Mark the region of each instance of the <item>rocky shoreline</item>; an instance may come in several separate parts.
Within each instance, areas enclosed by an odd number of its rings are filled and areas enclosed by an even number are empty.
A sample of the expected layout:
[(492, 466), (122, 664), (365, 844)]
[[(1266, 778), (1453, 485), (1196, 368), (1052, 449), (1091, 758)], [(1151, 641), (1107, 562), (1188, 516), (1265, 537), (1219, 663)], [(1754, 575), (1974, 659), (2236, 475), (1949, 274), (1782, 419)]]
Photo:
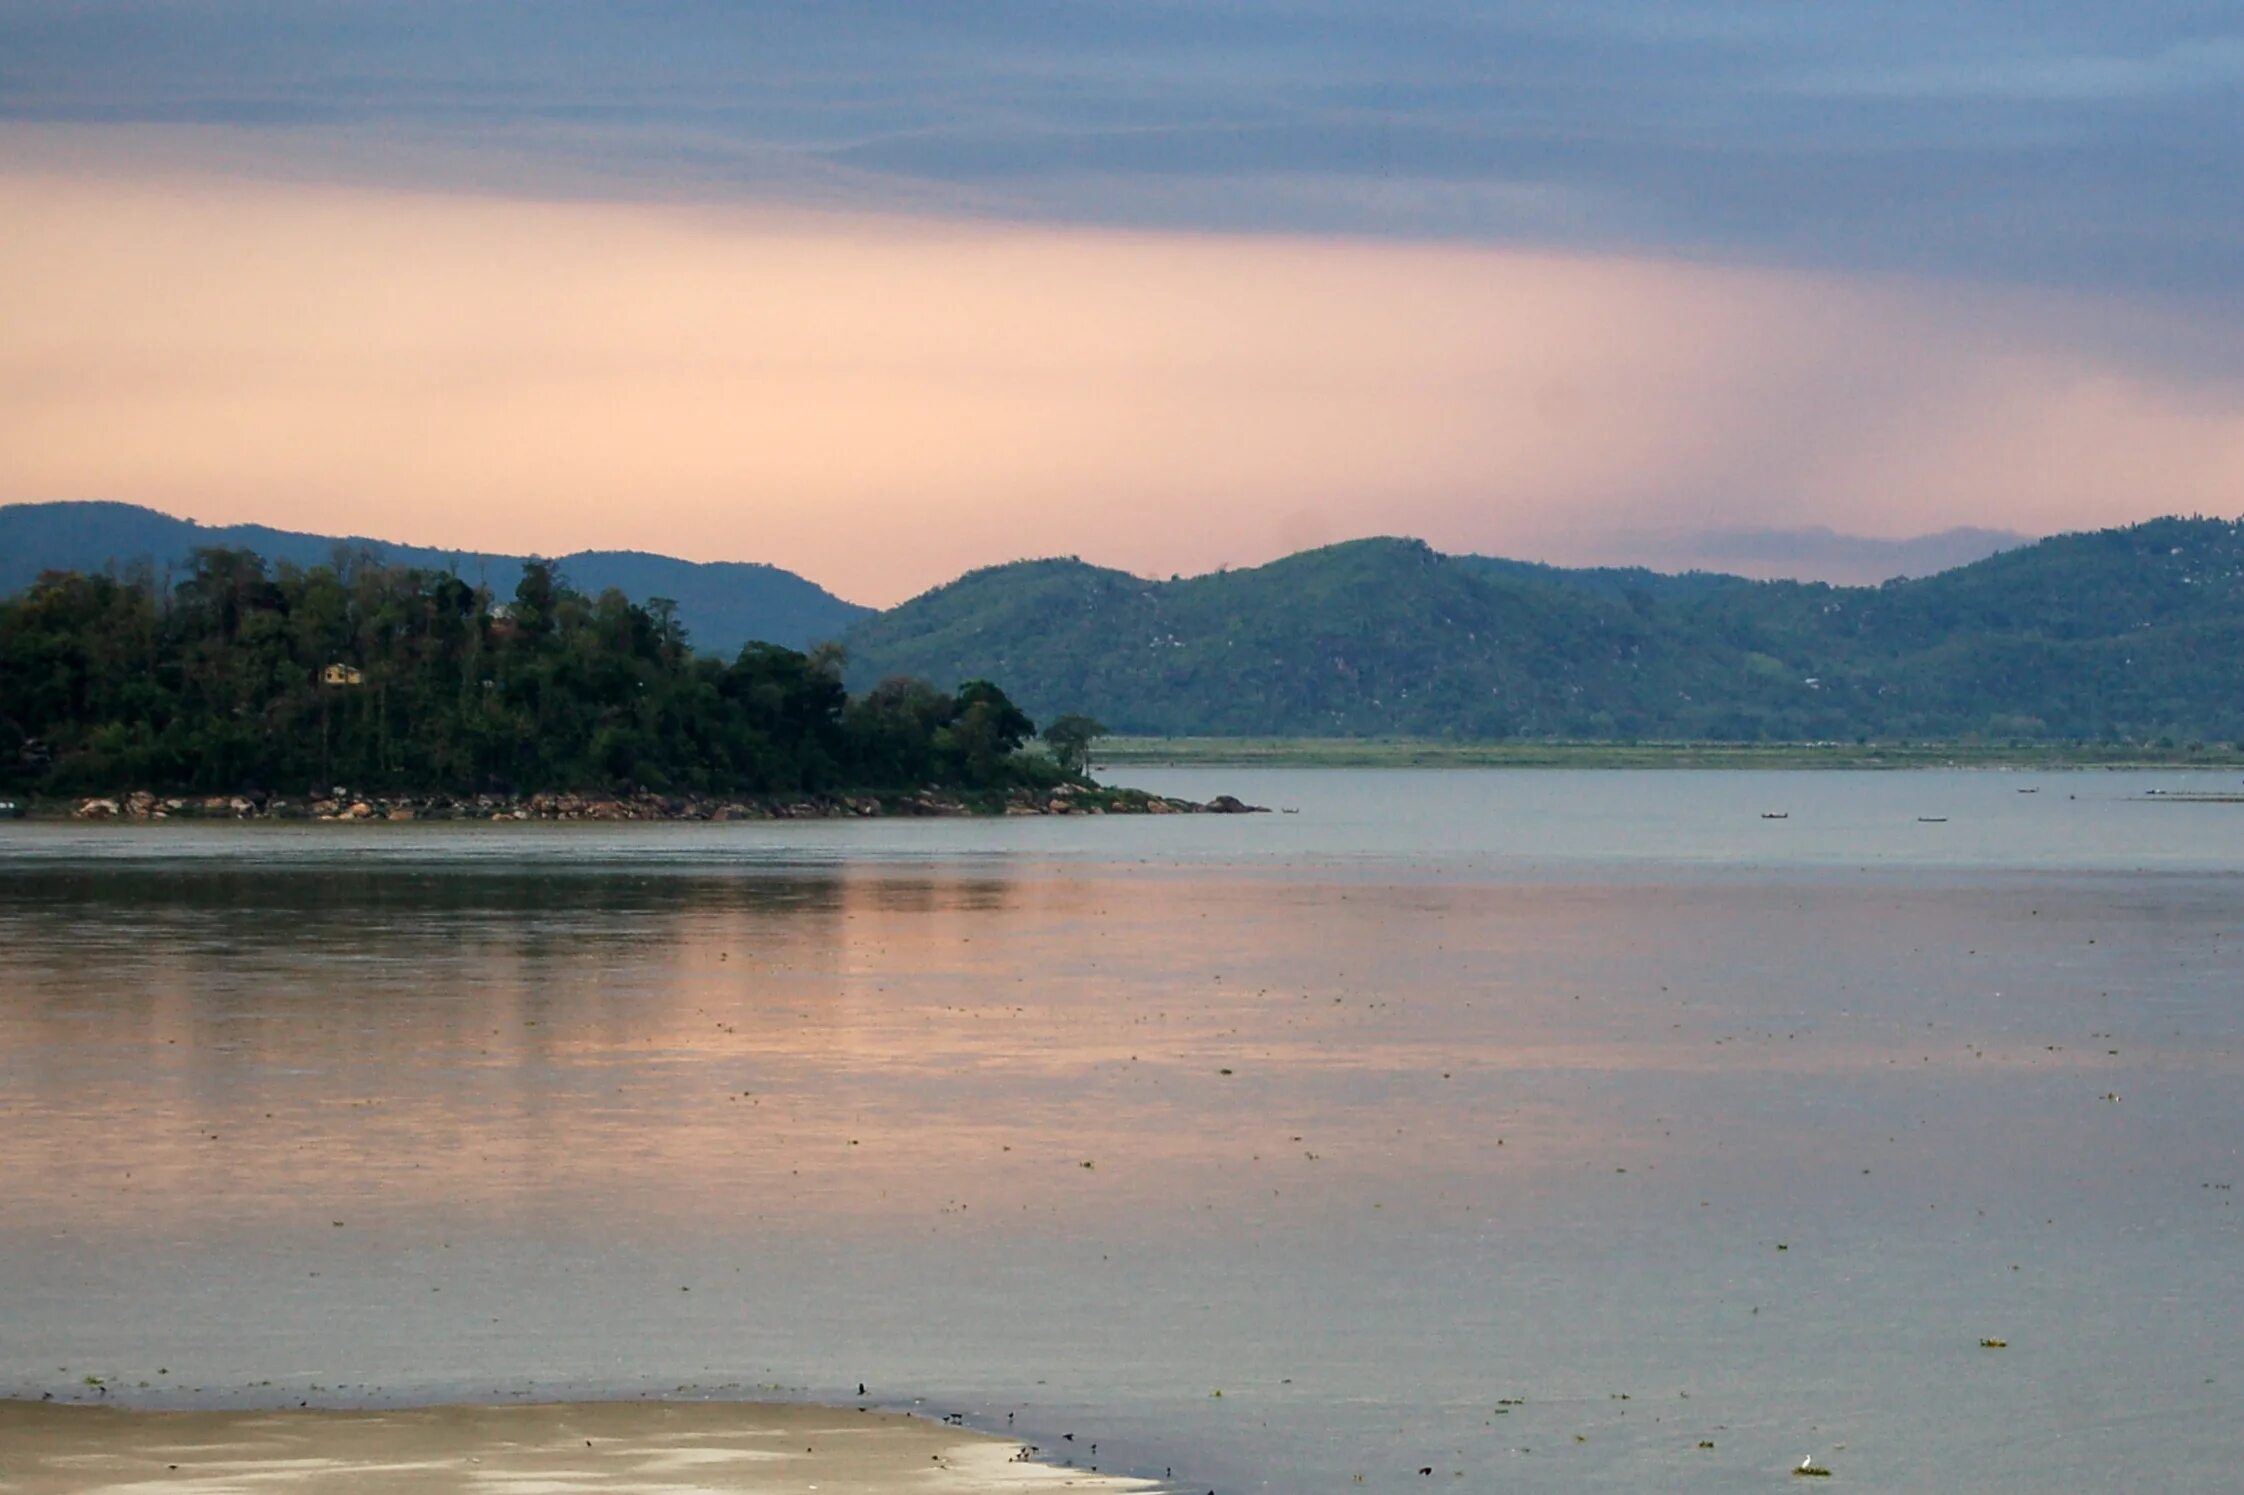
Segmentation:
[(624, 795), (538, 792), (534, 794), (354, 793), (339, 786), (326, 795), (160, 795), (144, 790), (59, 802), (49, 811), (85, 821), (199, 820), (353, 822), (441, 821), (554, 822), (717, 822), (840, 818), (1143, 814), (1152, 815), (1266, 813), (1225, 794), (1203, 803), (1131, 789), (1067, 783), (1052, 787), (969, 792), (929, 787), (920, 791), (779, 796), (633, 793)]

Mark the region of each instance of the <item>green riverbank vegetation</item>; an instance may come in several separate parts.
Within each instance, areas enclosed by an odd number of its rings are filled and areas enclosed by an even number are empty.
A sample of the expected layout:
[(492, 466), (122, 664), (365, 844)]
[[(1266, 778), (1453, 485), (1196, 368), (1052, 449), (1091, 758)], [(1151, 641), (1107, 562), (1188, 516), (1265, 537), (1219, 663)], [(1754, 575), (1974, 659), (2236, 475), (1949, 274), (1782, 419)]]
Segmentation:
[(1582, 742), (1467, 742), (1390, 738), (1240, 738), (1116, 736), (1100, 740), (1094, 756), (1101, 767), (1160, 764), (1253, 767), (1667, 769), (1911, 769), (1934, 768), (2035, 769), (2155, 768), (2244, 769), (2244, 751), (2229, 743), (2156, 745), (1951, 742), (1882, 743)]
[(750, 644), (728, 659), (694, 652), (670, 602), (574, 591), (552, 565), (532, 560), (504, 600), (447, 572), (342, 560), (337, 566), (268, 565), (248, 550), (205, 548), (175, 586), (139, 575), (50, 574), (0, 605), (0, 789), (23, 793), (306, 791), (345, 783), (359, 789), (506, 793), (598, 789), (687, 794), (819, 795), (882, 789), (1005, 791), (1075, 782), (1059, 757), (1030, 746), (1035, 726), (995, 683), (975, 679), (941, 691), (915, 679), (888, 679), (852, 697), (843, 689), (839, 652)]

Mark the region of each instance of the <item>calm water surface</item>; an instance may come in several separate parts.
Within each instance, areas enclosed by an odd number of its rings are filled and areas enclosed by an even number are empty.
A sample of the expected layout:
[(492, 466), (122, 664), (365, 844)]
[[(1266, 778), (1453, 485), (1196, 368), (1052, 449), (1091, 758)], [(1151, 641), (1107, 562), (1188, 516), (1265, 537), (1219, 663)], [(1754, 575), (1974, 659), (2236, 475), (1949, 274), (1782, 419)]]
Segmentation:
[(672, 827), (0, 827), (0, 1393), (88, 1395), (87, 1375), (146, 1405), (352, 1404), (474, 1397), (780, 1393), (952, 1411), (1079, 1459), (1223, 1491), (1763, 1489), (1806, 1454), (1868, 1490), (2231, 1489), (2244, 1459), (2238, 1152), (2244, 1121), (2244, 806), (2159, 803), (2146, 790), (2229, 786), (2193, 775), (1141, 771), (1134, 782), (1298, 808), (1271, 817)]

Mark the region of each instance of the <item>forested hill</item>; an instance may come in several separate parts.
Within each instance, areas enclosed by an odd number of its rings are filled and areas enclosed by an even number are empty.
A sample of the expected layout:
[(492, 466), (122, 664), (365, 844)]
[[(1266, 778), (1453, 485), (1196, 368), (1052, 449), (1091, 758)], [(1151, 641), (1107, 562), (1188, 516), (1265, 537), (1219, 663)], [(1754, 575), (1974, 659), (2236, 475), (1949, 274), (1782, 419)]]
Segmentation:
[(751, 643), (727, 659), (694, 650), (665, 604), (638, 605), (616, 590), (591, 598), (563, 584), (549, 565), (531, 561), (503, 601), (447, 572), (365, 564), (269, 568), (254, 552), (206, 549), (168, 590), (144, 578), (53, 574), (0, 603), (0, 789), (52, 792), (281, 790), (293, 794), (336, 785), (470, 794), (593, 789), (770, 795), (940, 787), (991, 793), (1056, 786), (1073, 774), (1051, 756), (1020, 752), (1034, 725), (991, 682), (975, 681), (944, 692), (903, 680), (848, 699), (831, 656)]
[(1573, 572), (1438, 553), (1414, 540), (1375, 539), (1336, 545), (1251, 569), (1160, 583), (1066, 559), (983, 569), (860, 624), (847, 635), (853, 677), (1000, 678), (1032, 714), (1081, 710), (1126, 733), (1804, 740), (1914, 738), (2244, 740), (2244, 527), (2223, 520), (2175, 519), (2046, 540), (1934, 576), (1863, 588), (1705, 576), (1629, 581), (1629, 572)]
[[(47, 570), (96, 574), (145, 562), (157, 574), (185, 575), (198, 548), (237, 548), (306, 568), (330, 563), (341, 552), (364, 554), (389, 565), (451, 572), (472, 585), (485, 585), (504, 593), (520, 573), (524, 558), (288, 531), (253, 525), (209, 527), (128, 503), (72, 502), (0, 506), (0, 597), (21, 591)], [(584, 551), (553, 559), (554, 568), (571, 584), (591, 596), (613, 588), (640, 602), (659, 596), (676, 602), (677, 617), (697, 648), (729, 657), (752, 640), (799, 648), (833, 639), (868, 611), (789, 571), (757, 563), (698, 563), (633, 551)]]
[[(797, 647), (840, 634), (850, 649), (849, 681), (866, 689), (891, 676), (921, 676), (942, 687), (996, 678), (1036, 717), (1083, 711), (1121, 732), (1190, 735), (1407, 735), (1440, 738), (1688, 739), (1742, 741), (1983, 738), (2043, 741), (2244, 741), (2244, 527), (2223, 520), (2173, 519), (2046, 540), (1933, 576), (1861, 588), (1625, 569), (1571, 570), (1478, 556), (1446, 556), (1410, 539), (1362, 540), (1298, 554), (1262, 567), (1161, 583), (1071, 560), (1030, 561), (980, 570), (877, 616), (768, 565), (700, 565), (637, 553), (584, 553), (557, 561), (558, 574), (589, 596), (613, 588), (639, 604), (676, 599), (668, 627), (696, 650), (729, 662), (749, 638)], [(192, 576), (191, 550), (223, 537), (260, 537), (267, 556), (309, 569), (351, 552), (504, 592), (522, 562), (251, 528), (212, 530), (126, 504), (0, 506), (0, 598), (49, 568), (100, 572), (111, 560), (157, 562), (175, 583)]]

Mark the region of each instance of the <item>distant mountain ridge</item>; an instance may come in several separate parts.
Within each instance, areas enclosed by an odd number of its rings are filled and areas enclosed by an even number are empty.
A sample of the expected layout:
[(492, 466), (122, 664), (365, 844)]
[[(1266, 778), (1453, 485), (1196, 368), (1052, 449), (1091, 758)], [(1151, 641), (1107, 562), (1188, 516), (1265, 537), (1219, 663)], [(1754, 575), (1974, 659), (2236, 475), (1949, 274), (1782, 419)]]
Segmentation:
[(1836, 584), (1874, 584), (1898, 576), (1923, 576), (1952, 569), (2031, 542), (2032, 537), (2016, 531), (1964, 526), (1902, 538), (1884, 538), (1842, 533), (1822, 524), (1790, 527), (1742, 527), (1702, 530), (1667, 536), (1659, 551), (1694, 571), (1727, 572), (1768, 579), (1824, 580)]
[(913, 673), (941, 685), (986, 674), (1036, 716), (1081, 710), (1124, 732), (1169, 735), (1401, 735), (1466, 738), (1793, 740), (1983, 736), (2004, 739), (2244, 739), (2244, 527), (2224, 520), (2169, 518), (2120, 529), (2054, 537), (1929, 577), (1855, 587), (1618, 569), (1571, 571), (1485, 557), (1443, 555), (1412, 539), (1371, 539), (1324, 547), (1251, 569), (1159, 583), (1065, 558), (986, 568), (860, 623), (847, 636), (853, 681)]
[[(1929, 576), (1858, 587), (1623, 567), (1569, 569), (1485, 556), (1440, 554), (1416, 539), (1364, 539), (1307, 551), (1259, 567), (1160, 582), (1066, 558), (988, 566), (877, 615), (774, 566), (691, 562), (633, 552), (582, 552), (559, 561), (579, 589), (673, 598), (696, 648), (730, 656), (749, 638), (798, 647), (839, 637), (854, 689), (908, 674), (947, 690), (976, 677), (995, 680), (1037, 719), (1084, 711), (1119, 731), (1150, 734), (1805, 741), (1865, 738), (2244, 742), (2244, 525), (2220, 519), (2164, 518), (2129, 527), (2053, 537)], [(195, 546), (232, 545), (305, 566), (329, 561), (338, 547), (368, 549), (391, 563), (451, 570), (507, 594), (521, 558), (301, 534), (258, 526), (205, 527), (128, 504), (0, 506), (0, 595), (51, 569), (101, 570), (113, 561), (178, 565)]]
[[(410, 545), (355, 537), (333, 537), (254, 525), (208, 526), (129, 503), (62, 502), (0, 506), (0, 596), (19, 591), (48, 569), (100, 572), (145, 561), (160, 570), (181, 566), (197, 547), (220, 546), (251, 549), (270, 561), (309, 566), (329, 563), (338, 550), (364, 550), (391, 564), (457, 572), (505, 597), (511, 593), (524, 556)], [(696, 648), (728, 656), (752, 639), (801, 648), (837, 637), (871, 610), (844, 600), (796, 574), (772, 565), (732, 562), (698, 563), (634, 551), (585, 551), (553, 558), (573, 585), (590, 594), (614, 587), (639, 603), (656, 596), (672, 598)]]

